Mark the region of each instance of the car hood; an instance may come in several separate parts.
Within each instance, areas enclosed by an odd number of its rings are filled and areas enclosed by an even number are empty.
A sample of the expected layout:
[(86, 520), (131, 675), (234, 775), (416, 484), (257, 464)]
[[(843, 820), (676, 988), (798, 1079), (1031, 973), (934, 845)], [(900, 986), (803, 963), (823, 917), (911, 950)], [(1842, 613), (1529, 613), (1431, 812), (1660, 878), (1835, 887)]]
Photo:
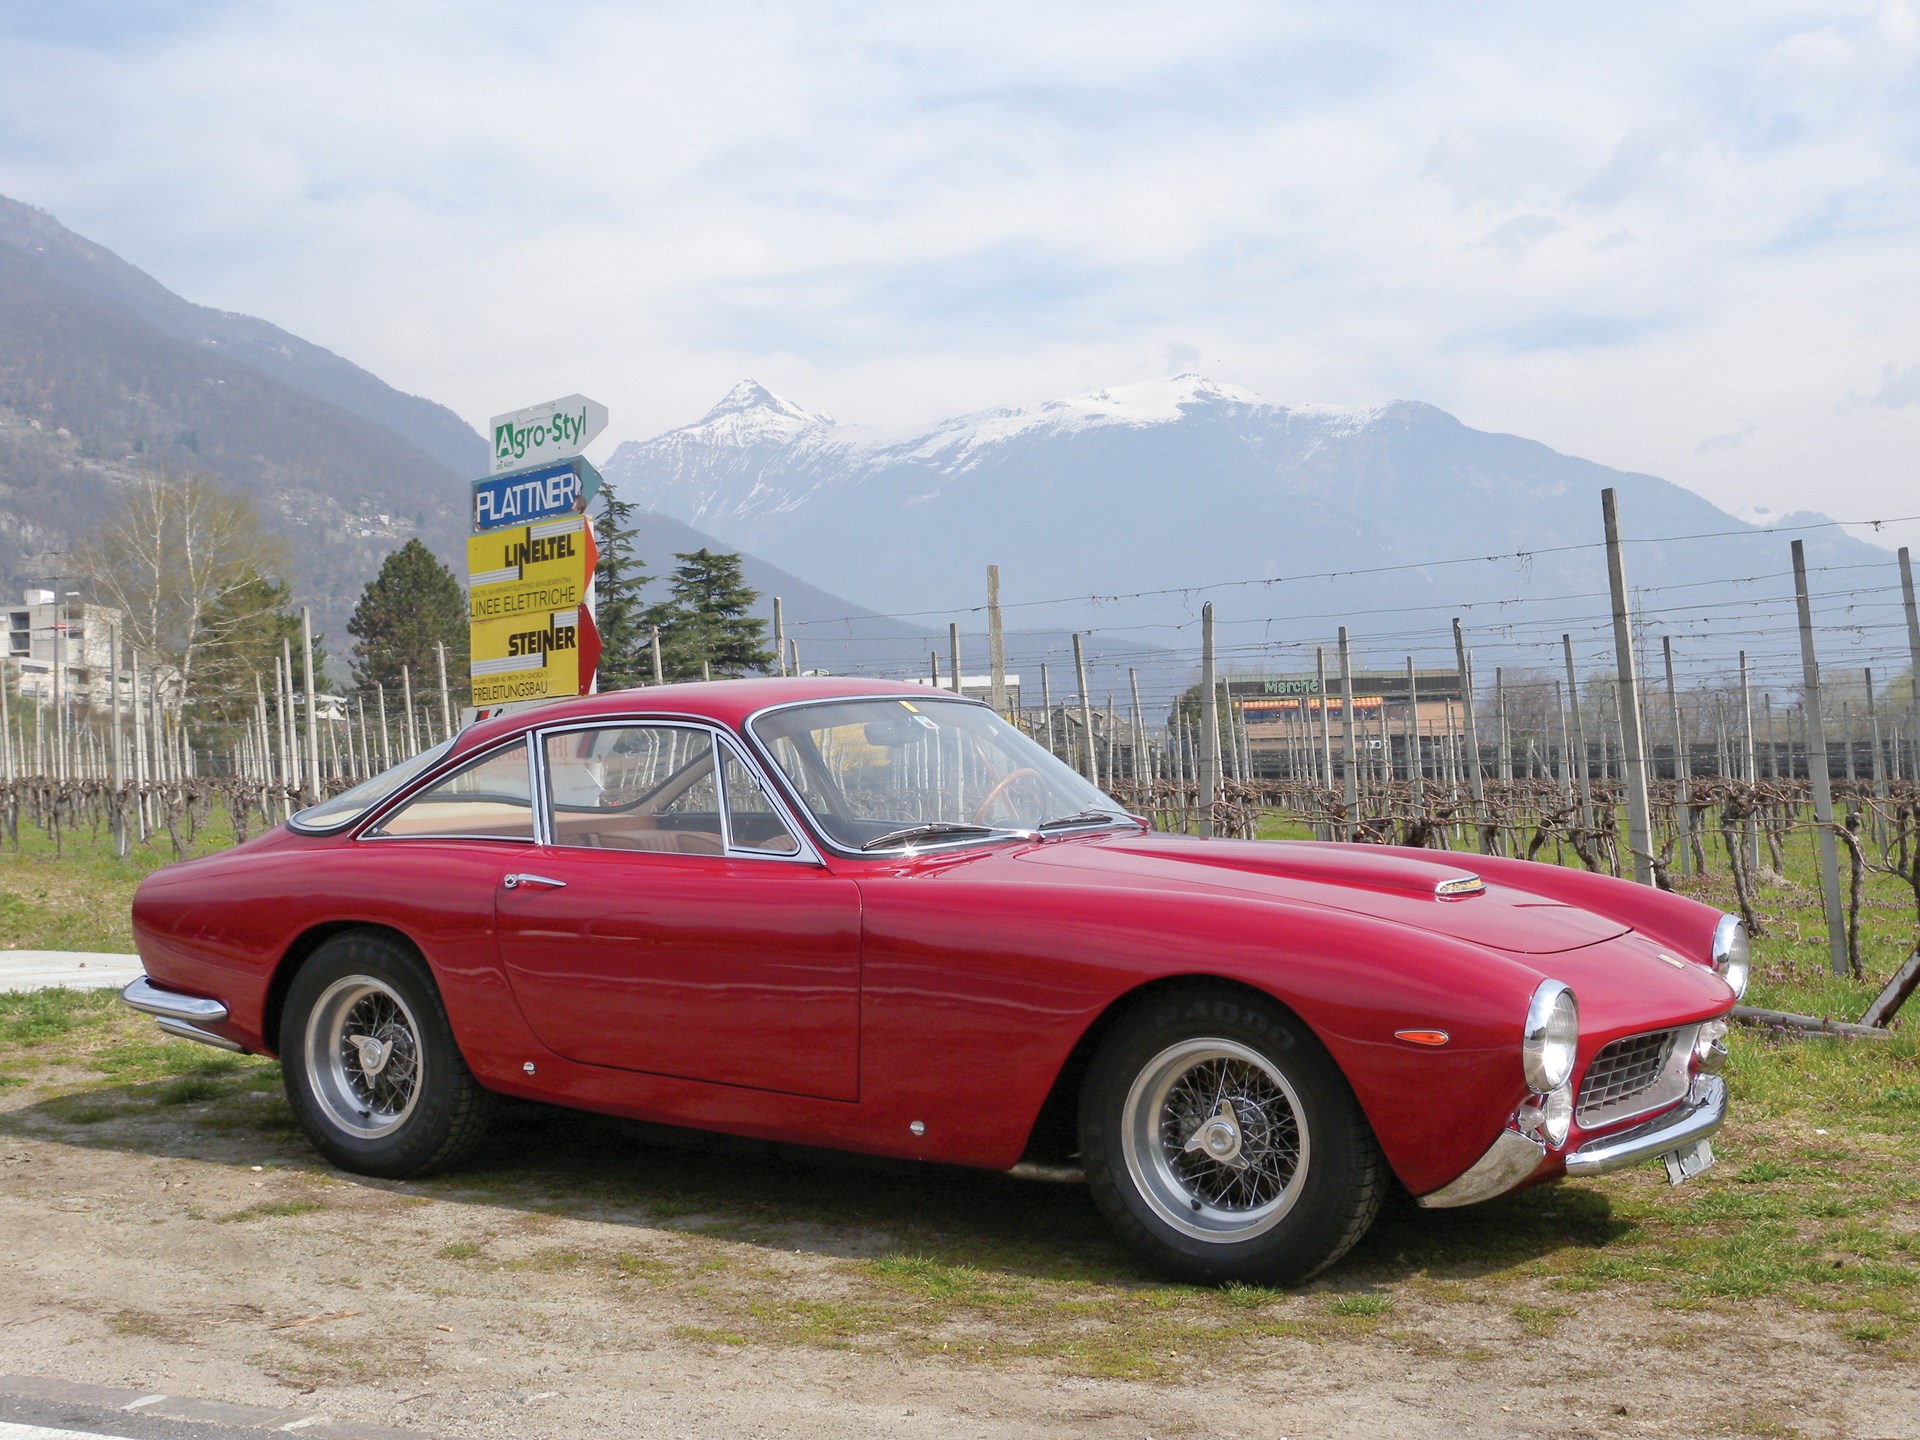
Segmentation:
[(1128, 889), (1211, 886), (1250, 897), (1344, 910), (1517, 955), (1553, 955), (1589, 947), (1626, 934), (1628, 926), (1589, 910), (1510, 884), (1489, 884), (1477, 892), (1441, 898), (1435, 892), (1442, 883), (1474, 876), (1473, 857), (1434, 852), (1431, 859), (1383, 849), (1310, 843), (1203, 841), (1190, 837), (1144, 834), (1040, 845), (1019, 852), (1016, 863), (1097, 875)]

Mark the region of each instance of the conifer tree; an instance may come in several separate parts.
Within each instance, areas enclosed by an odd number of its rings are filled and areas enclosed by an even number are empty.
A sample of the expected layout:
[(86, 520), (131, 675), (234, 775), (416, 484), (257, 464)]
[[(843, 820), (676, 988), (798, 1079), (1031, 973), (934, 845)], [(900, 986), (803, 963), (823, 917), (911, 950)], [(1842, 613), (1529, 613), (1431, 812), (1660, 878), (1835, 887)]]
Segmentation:
[(638, 686), (651, 678), (650, 629), (639, 594), (647, 576), (643, 565), (633, 555), (632, 546), (637, 531), (630, 521), (634, 506), (618, 499), (610, 484), (600, 491), (601, 511), (594, 524), (598, 556), (595, 572), (595, 618), (601, 642), (599, 689), (604, 691)]
[(773, 663), (772, 651), (764, 646), (766, 622), (749, 614), (759, 597), (741, 578), (741, 557), (736, 553), (715, 553), (704, 548), (690, 553), (677, 552), (669, 599), (649, 608), (645, 620), (661, 630), (663, 665), (668, 679), (699, 679), (704, 661), (715, 679), (769, 670)]
[(465, 591), (451, 571), (417, 538), (387, 556), (375, 578), (366, 585), (347, 626), (355, 640), (353, 669), (356, 683), (364, 687), (379, 683), (392, 692), (400, 687), (402, 665), (408, 667), (416, 695), (437, 684), (436, 641), (445, 645), (449, 684), (457, 692), (465, 692), (468, 668), (468, 617)]

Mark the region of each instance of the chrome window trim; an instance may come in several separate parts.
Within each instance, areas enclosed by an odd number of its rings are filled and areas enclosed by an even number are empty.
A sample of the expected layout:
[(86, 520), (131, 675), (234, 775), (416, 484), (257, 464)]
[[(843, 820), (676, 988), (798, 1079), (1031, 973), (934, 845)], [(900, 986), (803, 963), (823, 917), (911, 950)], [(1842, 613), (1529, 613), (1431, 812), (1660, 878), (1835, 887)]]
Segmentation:
[(519, 845), (537, 844), (539, 832), (538, 806), (529, 790), (530, 810), (534, 813), (533, 838), (451, 832), (416, 835), (387, 835), (376, 833), (388, 818), (433, 785), (493, 756), (517, 743), (528, 743), (529, 787), (535, 782), (532, 772), (532, 746), (527, 732), (519, 732), (500, 738), (496, 743), (460, 756), (450, 768), (433, 768), (416, 779), (416, 784), (389, 798), (353, 837), (356, 842), (436, 841), (449, 840), (482, 841)]
[[(752, 712), (742, 721), (742, 728), (752, 746), (761, 753), (763, 770), (769, 771), (781, 786), (783, 799), (805, 816), (822, 846), (840, 856), (867, 861), (886, 861), (968, 849), (1006, 841), (1033, 842), (1038, 838), (1034, 832), (1011, 831), (1001, 834), (976, 835), (948, 841), (910, 845), (884, 851), (865, 851), (843, 845), (833, 839), (791, 787), (783, 768), (774, 761), (754, 727), (763, 717), (786, 710), (863, 701), (909, 700), (917, 697), (891, 691), (864, 694), (854, 693), (780, 702)], [(949, 691), (928, 688), (928, 697), (935, 703), (959, 703), (985, 709), (997, 715), (988, 702)]]
[[(457, 732), (454, 736), (426, 748), (425, 753), (444, 747), (446, 753), (413, 777), (412, 782), (400, 786), (386, 796), (345, 819), (330, 825), (320, 826), (298, 823), (301, 815), (327, 802), (323, 799), (292, 813), (283, 823), (291, 833), (312, 836), (336, 836), (369, 822), (369, 817), (379, 815), (399, 796), (411, 793), (413, 787), (431, 775), (440, 773), (439, 766), (444, 764), (463, 732)], [(377, 776), (368, 776), (368, 783)], [(397, 764), (408, 763), (404, 759)], [(389, 765), (388, 770), (398, 767)]]
[[(573, 720), (527, 732), (540, 738), (531, 748), (539, 753), (539, 800), (535, 808), (544, 818), (546, 838), (540, 843), (547, 848), (572, 850), (587, 848), (561, 845), (550, 839), (552, 798), (547, 789), (545, 747), (547, 737), (598, 729), (649, 727), (703, 731), (713, 748), (714, 777), (724, 851), (720, 857), (682, 854), (670, 851), (612, 852), (682, 861), (722, 858), (822, 866), (823, 862), (805, 827), (797, 824), (785, 796), (768, 786), (764, 769), (725, 726), (711, 718), (665, 712), (658, 714), (624, 714)], [(799, 844), (799, 852), (789, 855), (734, 847), (719, 754), (719, 746), (726, 745), (763, 783), (769, 798)]]

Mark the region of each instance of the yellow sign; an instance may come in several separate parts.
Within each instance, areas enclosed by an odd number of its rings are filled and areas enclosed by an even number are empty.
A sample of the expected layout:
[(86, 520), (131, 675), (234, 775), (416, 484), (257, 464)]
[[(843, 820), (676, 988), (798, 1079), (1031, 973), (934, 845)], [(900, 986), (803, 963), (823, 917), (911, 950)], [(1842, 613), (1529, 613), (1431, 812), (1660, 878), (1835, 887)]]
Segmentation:
[(574, 696), (583, 693), (598, 657), (598, 638), (590, 615), (582, 606), (474, 624), (470, 630), (472, 704), (480, 707), (517, 701)]
[(469, 613), (477, 657), (480, 625), (509, 620), (530, 622), (545, 614), (582, 604), (598, 557), (591, 530), (582, 516), (571, 516), (535, 524), (490, 531), (471, 536), (468, 541)]

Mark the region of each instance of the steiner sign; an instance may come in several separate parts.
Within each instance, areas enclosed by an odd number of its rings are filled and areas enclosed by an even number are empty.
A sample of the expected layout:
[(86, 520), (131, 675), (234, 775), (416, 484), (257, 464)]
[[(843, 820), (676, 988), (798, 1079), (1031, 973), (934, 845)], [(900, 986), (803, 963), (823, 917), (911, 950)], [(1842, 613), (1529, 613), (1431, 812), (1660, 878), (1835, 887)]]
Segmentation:
[(567, 608), (474, 623), (470, 630), (472, 703), (481, 707), (520, 701), (556, 698), (590, 693), (601, 646), (591, 612), (584, 604)]
[(577, 454), (604, 429), (609, 420), (606, 406), (577, 394), (493, 417), (489, 425), (492, 454), (490, 469), (495, 474), (557, 461)]
[(483, 478), (472, 481), (472, 531), (481, 532), (582, 513), (603, 482), (596, 469), (581, 457), (565, 461)]

